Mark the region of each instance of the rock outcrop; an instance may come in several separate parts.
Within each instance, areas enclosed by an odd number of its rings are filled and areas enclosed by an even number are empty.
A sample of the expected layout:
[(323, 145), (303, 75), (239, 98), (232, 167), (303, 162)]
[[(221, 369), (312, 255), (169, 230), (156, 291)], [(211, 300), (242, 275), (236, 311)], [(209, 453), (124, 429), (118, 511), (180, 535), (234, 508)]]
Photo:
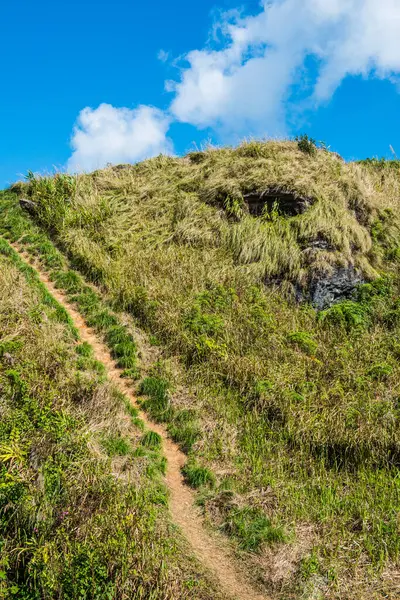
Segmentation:
[(337, 267), (331, 275), (320, 276), (316, 276), (311, 279), (308, 293), (312, 304), (317, 310), (323, 310), (331, 306), (340, 301), (351, 298), (357, 286), (365, 282), (362, 273), (352, 266), (347, 267)]
[(248, 193), (243, 196), (249, 210), (250, 214), (256, 217), (262, 215), (265, 208), (270, 212), (276, 204), (280, 214), (288, 216), (295, 216), (303, 213), (316, 201), (311, 197), (299, 195), (293, 192), (282, 189), (278, 187), (268, 189), (261, 193), (252, 192)]

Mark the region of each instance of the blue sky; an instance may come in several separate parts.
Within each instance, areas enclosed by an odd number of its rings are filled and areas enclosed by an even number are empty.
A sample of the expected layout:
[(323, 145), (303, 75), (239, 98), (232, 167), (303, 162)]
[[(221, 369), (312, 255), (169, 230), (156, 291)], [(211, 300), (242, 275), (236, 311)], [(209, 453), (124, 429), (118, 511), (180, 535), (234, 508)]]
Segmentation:
[(133, 0), (52, 2), (45, 0), (15, 0), (2, 6), (1, 67), (2, 83), (0, 119), (0, 178), (2, 187), (29, 171), (49, 171), (54, 166), (73, 170), (90, 169), (108, 162), (130, 162), (164, 151), (180, 154), (208, 140), (217, 143), (235, 143), (245, 136), (290, 136), (305, 132), (325, 142), (348, 159), (369, 156), (390, 156), (390, 144), (400, 156), (400, 1), (392, 0), (284, 0), (270, 2), (223, 0), (138, 2)]

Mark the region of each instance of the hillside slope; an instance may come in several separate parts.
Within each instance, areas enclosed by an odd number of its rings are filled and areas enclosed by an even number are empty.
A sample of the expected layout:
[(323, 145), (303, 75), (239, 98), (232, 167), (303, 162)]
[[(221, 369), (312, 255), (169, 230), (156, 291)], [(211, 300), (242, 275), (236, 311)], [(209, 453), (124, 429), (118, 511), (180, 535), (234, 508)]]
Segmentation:
[(25, 264), (4, 240), (0, 239), (0, 597), (5, 600), (19, 598), (26, 600), (130, 598), (135, 599), (222, 598), (188, 555), (188, 549), (172, 528), (167, 513), (167, 492), (162, 480), (165, 466), (154, 432), (146, 431), (134, 408), (114, 384), (107, 380), (105, 366), (96, 360), (90, 345), (79, 340), (79, 333), (65, 310), (47, 291), (32, 268)]
[[(128, 374), (138, 380), (144, 407), (153, 418), (167, 423), (170, 433), (190, 456), (185, 471), (189, 484), (200, 488), (199, 499), (211, 524), (225, 532), (256, 578), (279, 598), (394, 598), (398, 596), (399, 510), (398, 470), (400, 459), (399, 423), (400, 241), (399, 165), (395, 163), (347, 164), (334, 154), (300, 142), (252, 142), (233, 149), (212, 149), (182, 158), (159, 157), (134, 166), (120, 166), (82, 176), (29, 177), (29, 181), (3, 194), (0, 206), (0, 230), (49, 262), (49, 235), (76, 268), (101, 287), (105, 300), (134, 319), (140, 355)], [(23, 197), (31, 218), (19, 208), (18, 197)], [(66, 284), (52, 264), (48, 265), (61, 286)]]

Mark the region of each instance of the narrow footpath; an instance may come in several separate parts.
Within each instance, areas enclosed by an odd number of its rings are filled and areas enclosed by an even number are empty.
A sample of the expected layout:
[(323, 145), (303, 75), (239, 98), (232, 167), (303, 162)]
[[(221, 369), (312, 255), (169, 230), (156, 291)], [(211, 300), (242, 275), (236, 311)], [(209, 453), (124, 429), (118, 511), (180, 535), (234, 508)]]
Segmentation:
[(167, 469), (165, 479), (166, 484), (169, 490), (169, 507), (173, 522), (178, 526), (189, 543), (195, 556), (201, 563), (216, 579), (224, 593), (233, 600), (271, 600), (268, 596), (259, 593), (253, 588), (245, 572), (230, 553), (224, 547), (224, 536), (214, 533), (209, 533), (204, 526), (203, 519), (199, 511), (195, 506), (195, 493), (185, 484), (181, 470), (186, 461), (186, 457), (176, 444), (169, 438), (164, 427), (149, 420), (146, 414), (141, 411), (130, 386), (125, 380), (121, 378), (122, 370), (117, 367), (108, 349), (101, 339), (85, 322), (82, 316), (66, 298), (64, 294), (54, 286), (47, 274), (34, 263), (29, 255), (16, 245), (12, 245), (22, 259), (36, 270), (41, 281), (58, 302), (67, 310), (80, 334), (81, 341), (86, 341), (93, 347), (95, 358), (105, 365), (109, 379), (115, 384), (117, 388), (127, 396), (135, 407), (139, 409), (140, 417), (150, 429), (156, 432), (162, 437), (163, 445), (163, 453), (167, 460)]

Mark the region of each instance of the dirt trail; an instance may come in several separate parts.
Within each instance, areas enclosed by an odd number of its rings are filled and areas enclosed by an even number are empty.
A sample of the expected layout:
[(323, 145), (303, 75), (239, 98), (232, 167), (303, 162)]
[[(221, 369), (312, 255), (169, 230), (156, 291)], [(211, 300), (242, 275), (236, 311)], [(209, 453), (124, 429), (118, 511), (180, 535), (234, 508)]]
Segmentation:
[[(169, 506), (173, 521), (179, 526), (197, 558), (203, 565), (215, 577), (224, 593), (233, 600), (271, 600), (269, 597), (256, 591), (251, 585), (245, 572), (230, 553), (223, 547), (224, 539), (220, 535), (207, 532), (201, 515), (194, 505), (195, 499), (195, 493), (185, 485), (181, 472), (181, 468), (185, 463), (186, 457), (179, 448), (168, 436), (164, 427), (149, 420), (146, 414), (139, 410), (141, 418), (149, 428), (158, 433), (162, 437), (164, 454), (167, 460), (167, 470), (165, 478), (170, 494)], [(82, 316), (66, 298), (64, 294), (54, 286), (46, 273), (32, 263), (32, 258), (17, 246), (13, 244), (14, 249), (18, 252), (22, 259), (36, 269), (41, 281), (62, 306), (67, 310), (80, 334), (81, 340), (89, 343), (93, 347), (95, 358), (106, 366), (109, 379), (130, 399), (133, 405), (138, 408), (135, 397), (128, 383), (121, 377), (122, 369), (117, 368), (108, 349), (95, 332), (87, 326)]]

